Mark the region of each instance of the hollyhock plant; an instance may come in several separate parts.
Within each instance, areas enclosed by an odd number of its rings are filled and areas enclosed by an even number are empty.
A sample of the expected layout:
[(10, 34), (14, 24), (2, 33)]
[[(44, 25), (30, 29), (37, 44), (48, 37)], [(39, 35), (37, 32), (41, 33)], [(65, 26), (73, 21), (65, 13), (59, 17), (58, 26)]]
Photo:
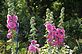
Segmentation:
[(29, 46), (28, 50), (30, 51), (28, 52), (35, 53), (38, 51), (39, 53), (39, 47), (38, 49), (39, 45), (39, 43), (38, 45), (36, 40), (32, 40), (30, 45)]
[(48, 34), (47, 39), (49, 44), (53, 46), (58, 46), (63, 45), (64, 38), (65, 34), (65, 30), (62, 28), (63, 29), (57, 28), (53, 25), (49, 23), (46, 23), (45, 25), (46, 29), (48, 32)]

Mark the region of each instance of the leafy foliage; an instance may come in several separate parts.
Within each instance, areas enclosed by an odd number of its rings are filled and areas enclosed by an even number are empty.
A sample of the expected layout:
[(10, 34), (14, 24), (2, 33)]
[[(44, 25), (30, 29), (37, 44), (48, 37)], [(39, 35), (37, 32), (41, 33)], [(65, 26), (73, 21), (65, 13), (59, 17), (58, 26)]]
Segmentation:
[[(47, 54), (50, 49), (48, 48), (50, 48), (54, 51), (57, 51), (56, 47), (51, 47), (50, 46), (46, 44), (46, 39), (45, 35), (48, 33), (45, 31), (44, 23), (47, 21), (49, 21), (54, 24), (58, 27), (64, 27), (65, 29), (66, 34), (65, 39), (65, 45), (68, 45), (70, 48), (69, 49), (64, 46), (60, 48), (59, 52), (63, 53), (61, 54), (65, 54), (69, 51), (67, 50), (73, 50), (73, 52), (74, 54), (78, 54), (82, 53), (82, 4), (81, 6), (82, 1), (81, 0), (77, 1), (79, 0), (12, 0), (15, 6), (13, 7), (16, 12), (17, 15), (19, 19), (18, 21), (19, 23), (19, 29), (18, 40), (19, 46), (18, 50), (19, 49), (18, 53), (21, 54), (26, 54), (27, 52), (28, 46), (30, 43), (29, 39), (30, 40), (34, 38), (31, 38), (34, 36), (36, 40), (37, 40), (40, 45), (41, 49), (41, 53), (43, 54)], [(8, 13), (9, 4), (11, 7), (11, 1), (8, 5), (7, 3), (11, 0), (1, 0), (0, 3), (0, 50), (1, 48), (0, 52), (1, 54), (5, 54), (5, 52), (9, 54), (11, 53), (11, 52), (10, 48), (11, 50), (10, 44), (12, 43), (10, 39), (8, 43), (7, 41), (8, 39), (6, 37), (7, 31), (8, 29), (6, 27), (7, 22), (6, 24), (7, 17), (6, 16)], [(13, 46), (14, 49), (17, 46)], [(34, 17), (32, 20), (33, 15)], [(64, 7), (65, 9), (62, 8)], [(49, 18), (52, 17), (51, 19)], [(55, 52), (53, 53), (55, 54)]]

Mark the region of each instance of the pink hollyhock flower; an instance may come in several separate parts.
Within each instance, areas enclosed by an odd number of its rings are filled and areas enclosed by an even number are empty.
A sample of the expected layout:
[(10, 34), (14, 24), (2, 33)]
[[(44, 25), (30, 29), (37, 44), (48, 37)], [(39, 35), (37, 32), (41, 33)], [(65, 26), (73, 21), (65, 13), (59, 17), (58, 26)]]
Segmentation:
[(12, 32), (9, 32), (7, 35), (8, 40), (9, 39), (12, 38)]
[(37, 44), (34, 46), (38, 47), (41, 45)]
[(54, 29), (56, 30), (52, 32), (52, 35), (54, 38), (58, 35), (56, 29)]
[(32, 44), (36, 44), (38, 42), (36, 40), (32, 40), (31, 43)]
[(55, 30), (53, 31), (48, 33), (48, 34), (47, 38), (49, 43), (53, 41), (52, 40), (56, 38), (56, 32), (58, 31)]
[(8, 31), (7, 38), (11, 38), (12, 36), (12, 32), (10, 31), (18, 29), (17, 28), (17, 23), (18, 17), (15, 15), (9, 15), (8, 13), (7, 18), (7, 27), (9, 30)]
[(60, 38), (58, 41), (62, 43), (64, 40), (64, 38)]
[(52, 44), (52, 46), (58, 46), (59, 41), (58, 43), (58, 41), (53, 41)]
[(38, 49), (39, 45), (39, 43), (38, 45), (36, 40), (32, 40), (30, 45), (28, 49), (31, 53), (36, 53), (38, 51), (39, 53), (39, 47)]
[(60, 47), (58, 46), (63, 45), (63, 39), (61, 40), (62, 39), (58, 40), (52, 42), (52, 46), (57, 46)]
[(15, 15), (7, 15), (7, 24), (9, 22), (13, 22), (17, 23), (18, 19), (19, 18)]
[(52, 39), (56, 41), (52, 41), (52, 44), (51, 42), (52, 46), (58, 46), (63, 45), (64, 39), (65, 38), (60, 38), (56, 36), (55, 35), (55, 39)]
[(60, 38), (64, 38), (65, 34), (65, 30), (63, 29), (57, 28), (57, 33), (58, 31), (57, 36)]
[(46, 23), (45, 26), (48, 32), (48, 34), (47, 39), (49, 44), (53, 46), (58, 46), (63, 45), (64, 38), (65, 34), (65, 30), (63, 29), (57, 28), (51, 24), (50, 23)]
[(35, 53), (37, 49), (36, 46), (35, 46), (31, 44), (32, 45), (30, 45), (28, 50), (31, 52), (34, 52)]
[(13, 22), (16, 22), (17, 24), (18, 18), (16, 15), (13, 15), (12, 18), (13, 18)]
[(53, 40), (54, 39), (53, 32), (49, 32), (51, 33), (48, 33), (47, 39), (49, 44), (51, 44), (51, 43)]
[(47, 23), (45, 25), (47, 31), (50, 32), (54, 30), (55, 28), (55, 26), (51, 25), (53, 24)]
[(52, 44), (53, 39), (47, 39), (48, 42), (51, 46)]
[(12, 16), (11, 15), (7, 15), (7, 19), (8, 21), (7, 22), (11, 20), (12, 20)]
[(16, 23), (10, 22), (7, 24), (7, 28), (9, 29), (13, 29), (16, 28)]
[(54, 46), (58, 46), (63, 45), (63, 44), (65, 33), (64, 29), (57, 28), (57, 30), (55, 34), (55, 41), (53, 43)]
[(47, 39), (48, 38), (53, 39), (54, 37), (52, 32), (48, 33)]

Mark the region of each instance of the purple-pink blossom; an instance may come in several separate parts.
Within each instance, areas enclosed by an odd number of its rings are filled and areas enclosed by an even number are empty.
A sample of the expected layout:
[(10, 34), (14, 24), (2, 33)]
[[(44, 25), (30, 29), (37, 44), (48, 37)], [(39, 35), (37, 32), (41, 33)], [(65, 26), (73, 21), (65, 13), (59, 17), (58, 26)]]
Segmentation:
[(39, 51), (39, 47), (38, 49), (39, 45), (39, 43), (38, 45), (36, 40), (32, 40), (30, 45), (29, 46), (28, 50), (32, 53), (37, 53), (35, 52)]
[(16, 28), (16, 23), (10, 22), (7, 24), (7, 28), (9, 29), (13, 29)]
[(37, 49), (36, 46), (35, 46), (31, 44), (29, 47), (29, 51), (32, 52), (34, 52), (35, 53)]
[(7, 21), (8, 19), (7, 23), (9, 22), (13, 22), (11, 21), (16, 22), (18, 21), (18, 17), (15, 15), (7, 15)]
[(8, 13), (7, 18), (7, 27), (9, 30), (8, 31), (7, 38), (9, 38), (9, 40), (12, 36), (11, 32), (13, 31), (11, 30), (16, 30), (18, 18), (16, 15), (9, 15)]
[(36, 44), (38, 42), (36, 40), (32, 40), (31, 43), (32, 44)]
[(57, 36), (60, 38), (64, 38), (65, 34), (65, 30), (63, 29), (57, 28), (57, 32), (58, 32)]
[(58, 46), (63, 44), (64, 40), (65, 32), (66, 31), (62, 28), (63, 29), (57, 28), (53, 25), (49, 23), (46, 23), (45, 25), (46, 29), (48, 32), (47, 39), (49, 44), (54, 46)]
[(9, 39), (12, 38), (12, 32), (9, 32), (7, 35), (8, 40)]
[(10, 29), (15, 29), (16, 28), (16, 24), (18, 19), (18, 17), (14, 15), (7, 15), (7, 28)]
[(53, 24), (47, 23), (45, 25), (47, 31), (50, 32), (51, 32), (56, 29), (55, 26), (51, 25)]

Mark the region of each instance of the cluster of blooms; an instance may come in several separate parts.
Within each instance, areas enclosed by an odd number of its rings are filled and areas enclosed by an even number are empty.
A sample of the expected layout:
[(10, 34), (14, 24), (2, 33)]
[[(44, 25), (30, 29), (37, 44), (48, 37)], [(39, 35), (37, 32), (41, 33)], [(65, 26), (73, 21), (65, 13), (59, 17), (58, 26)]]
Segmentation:
[(12, 38), (12, 30), (16, 30), (18, 18), (16, 15), (7, 15), (7, 27), (9, 30), (8, 31), (7, 38), (10, 38), (8, 39)]
[(63, 29), (57, 28), (53, 25), (49, 23), (46, 23), (45, 25), (46, 29), (48, 32), (48, 34), (47, 39), (49, 44), (53, 46), (58, 46), (63, 45), (64, 38), (65, 34), (65, 30), (62, 28)]
[(30, 45), (29, 46), (28, 50), (32, 53), (36, 53), (38, 51), (39, 53), (39, 47), (38, 49), (39, 45), (39, 43), (38, 45), (36, 40), (32, 40)]

